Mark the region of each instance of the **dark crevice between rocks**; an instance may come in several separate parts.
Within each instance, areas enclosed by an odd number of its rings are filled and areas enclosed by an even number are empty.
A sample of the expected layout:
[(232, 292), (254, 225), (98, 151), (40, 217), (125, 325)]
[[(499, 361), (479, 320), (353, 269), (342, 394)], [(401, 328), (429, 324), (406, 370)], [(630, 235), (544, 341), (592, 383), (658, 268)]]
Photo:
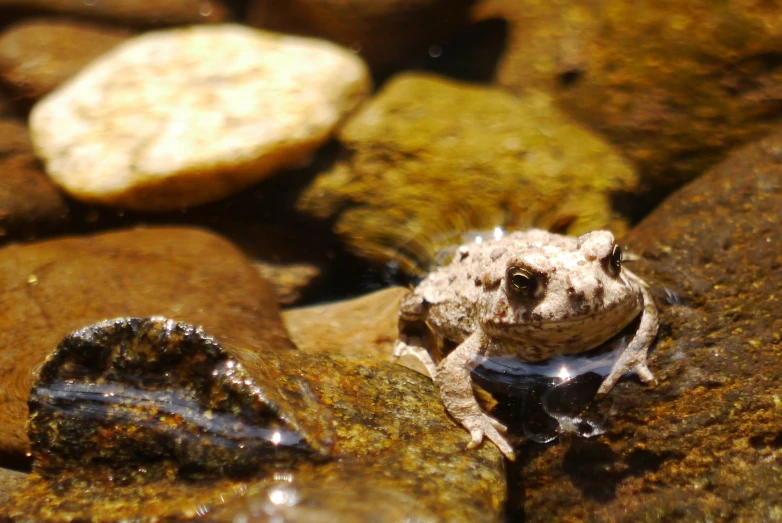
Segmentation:
[[(487, 84), (494, 80), (500, 59), (506, 51), (509, 33), (509, 25), (506, 20), (498, 18), (481, 21), (454, 35), (446, 42), (430, 47), (428, 57), (410, 63), (408, 69), (416, 69), (431, 72), (459, 80)], [(390, 75), (374, 78), (379, 86), (388, 79)]]

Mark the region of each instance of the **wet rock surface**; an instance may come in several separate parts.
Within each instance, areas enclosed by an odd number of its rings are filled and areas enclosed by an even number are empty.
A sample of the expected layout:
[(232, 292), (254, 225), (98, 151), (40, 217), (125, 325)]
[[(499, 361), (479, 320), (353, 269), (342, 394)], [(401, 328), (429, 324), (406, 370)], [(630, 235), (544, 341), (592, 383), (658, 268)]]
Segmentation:
[(61, 21), (54, 19), (35, 19), (21, 22), (6, 29), (0, 36), (0, 75), (4, 84), (19, 96), (31, 100), (36, 100), (49, 93), (78, 72), (96, 58), (128, 38), (129, 32), (82, 23)]
[(408, 273), (428, 269), (439, 248), (455, 243), (453, 235), (476, 229), (541, 227), (564, 230), (573, 234), (610, 226), (616, 231), (624, 230), (625, 222), (613, 215), (609, 201), (613, 193), (632, 190), (636, 182), (636, 172), (606, 143), (570, 121), (553, 106), (546, 95), (539, 93), (520, 99), (496, 89), (454, 82), (440, 77), (408, 73), (394, 78), (352, 118), (338, 135), (348, 152), (330, 171), (320, 174), (303, 194), (297, 206), (305, 213), (335, 222), (335, 232), (358, 256), (376, 263), (398, 262)]
[(29, 447), (23, 428), (27, 413), (27, 399), (36, 370), (65, 334), (84, 326), (108, 318), (137, 315), (163, 315), (202, 325), (223, 343), (282, 350), (292, 348), (280, 320), (274, 293), (237, 249), (219, 237), (199, 230), (182, 228), (154, 228), (109, 233), (90, 237), (53, 240), (22, 246), (9, 246), (0, 250), (0, 298), (4, 312), (0, 323), (0, 446), (5, 452), (21, 456)]
[(553, 95), (559, 105), (585, 125), (607, 137), (641, 168), (644, 190), (675, 186), (689, 180), (723, 157), (729, 148), (763, 135), (779, 125), (782, 90), (779, 45), (782, 34), (782, 18), (777, 4), (751, 1), (737, 1), (724, 4), (703, 0), (679, 2), (608, 0), (536, 2), (524, 0), (487, 0), (480, 3), (475, 14), (478, 20), (501, 18), (509, 22), (508, 44), (497, 68), (497, 82), (519, 92), (532, 88), (542, 88)]
[[(394, 521), (397, 516), (426, 521), (499, 521), (505, 489), (502, 460), (494, 447), (465, 451), (463, 435), (445, 414), (429, 380), (401, 367), (341, 356), (308, 354), (300, 351), (259, 352), (239, 347), (223, 347), (195, 328), (162, 319), (119, 319), (92, 326), (67, 337), (44, 365), (31, 395), (30, 433), (36, 469), (0, 516), (62, 522), (88, 513), (94, 521), (111, 521), (130, 517), (184, 519), (201, 514), (220, 518), (284, 516), (292, 521), (318, 521), (328, 517), (357, 522), (376, 515), (380, 521)], [(295, 445), (286, 452), (288, 441)]]
[(336, 125), (364, 99), (371, 85), (364, 63), (348, 51), (328, 42), (258, 31), (243, 26), (226, 24), (151, 32), (127, 41), (92, 63), (75, 78), (36, 104), (30, 116), (31, 138), (53, 181), (74, 197), (83, 201), (145, 211), (175, 210), (224, 198), (286, 167), (302, 164), (334, 132)]
[(629, 382), (622, 383), (598, 408), (610, 421), (608, 433), (596, 440), (575, 440), (548, 447), (525, 444), (509, 493), (511, 514), (523, 514), (531, 521), (616, 521), (771, 520), (780, 509), (780, 441), (782, 385), (779, 380), (782, 348), (780, 309), (782, 253), (779, 243), (782, 221), (782, 134), (776, 134), (737, 152), (702, 177), (675, 193), (623, 240), (642, 258), (632, 269), (650, 283), (661, 308), (661, 335), (649, 365), (660, 383), (652, 389)]

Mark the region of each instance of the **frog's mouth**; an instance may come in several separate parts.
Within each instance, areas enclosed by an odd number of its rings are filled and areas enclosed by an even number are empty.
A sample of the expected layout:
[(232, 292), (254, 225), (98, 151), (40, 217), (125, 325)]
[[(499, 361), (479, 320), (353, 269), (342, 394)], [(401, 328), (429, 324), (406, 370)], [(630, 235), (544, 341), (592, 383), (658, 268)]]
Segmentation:
[(489, 336), (520, 346), (520, 350), (525, 351), (525, 358), (532, 360), (547, 359), (557, 354), (570, 354), (582, 352), (599, 346), (617, 334), (635, 319), (642, 312), (642, 302), (634, 299), (620, 302), (598, 311), (554, 321), (518, 318), (515, 322), (501, 321), (488, 321), (483, 327)]

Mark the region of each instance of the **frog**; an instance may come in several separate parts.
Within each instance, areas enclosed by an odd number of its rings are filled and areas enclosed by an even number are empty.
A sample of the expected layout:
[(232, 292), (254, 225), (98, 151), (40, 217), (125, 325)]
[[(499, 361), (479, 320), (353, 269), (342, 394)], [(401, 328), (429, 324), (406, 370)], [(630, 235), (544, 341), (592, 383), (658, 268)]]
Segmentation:
[[(395, 361), (410, 354), (421, 363), (436, 386), (447, 413), (471, 434), (467, 449), (478, 447), (486, 437), (512, 462), (516, 455), (506, 435), (507, 427), (481, 409), (471, 379), (471, 371), (483, 358), (512, 357), (525, 362), (540, 362), (558, 355), (583, 353), (604, 344), (637, 320), (637, 326), (599, 387), (598, 396), (606, 395), (625, 373), (632, 372), (644, 383), (655, 383), (655, 378), (647, 364), (647, 354), (657, 335), (659, 321), (657, 309), (646, 282), (623, 266), (623, 253), (610, 230), (596, 230), (577, 237), (558, 234), (539, 229), (514, 231), (501, 237), (459, 246), (450, 262), (429, 273), (401, 302), (398, 320), (398, 337), (391, 355)], [(454, 347), (443, 357), (444, 347)]]

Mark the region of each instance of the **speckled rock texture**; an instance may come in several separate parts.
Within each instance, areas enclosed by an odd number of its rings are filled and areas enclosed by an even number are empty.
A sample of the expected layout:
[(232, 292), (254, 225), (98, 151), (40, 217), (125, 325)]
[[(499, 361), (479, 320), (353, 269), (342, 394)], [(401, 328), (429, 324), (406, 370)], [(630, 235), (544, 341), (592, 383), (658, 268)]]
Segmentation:
[(782, 134), (776, 134), (735, 152), (719, 165), (670, 197), (623, 240), (644, 259), (631, 265), (634, 271), (650, 283), (661, 309), (661, 334), (649, 364), (660, 384), (652, 389), (629, 381), (619, 385), (600, 406), (602, 414), (611, 417), (607, 433), (598, 439), (565, 441), (551, 447), (524, 444), (511, 486), (511, 514), (539, 521), (773, 521), (782, 511), (782, 366), (782, 246)]
[(226, 4), (220, 0), (132, 0), (112, 1), (90, 0), (77, 1), (69, 0), (0, 0), (0, 12), (20, 10), (93, 18), (106, 21), (145, 26), (215, 22), (224, 21), (228, 15)]
[[(11, 502), (0, 509), (0, 517), (40, 521), (69, 521), (74, 517), (88, 517), (93, 521), (114, 521), (127, 518), (185, 520), (201, 514), (219, 521), (283, 517), (287, 521), (455, 521), (500, 521), (505, 491), (503, 465), (498, 452), (491, 445), (467, 452), (463, 435), (445, 414), (429, 380), (398, 366), (342, 356), (289, 351), (256, 352), (239, 346), (223, 347), (201, 331), (164, 319), (114, 319), (85, 329), (66, 338), (46, 362), (32, 392), (29, 430), (36, 465), (25, 486), (13, 493)], [(188, 465), (196, 455), (201, 466)]]
[(24, 21), (6, 28), (0, 36), (0, 76), (4, 84), (19, 96), (29, 100), (36, 100), (49, 93), (78, 72), (96, 58), (125, 40), (130, 35), (127, 31), (105, 28), (85, 23), (52, 19), (34, 19)]
[(335, 231), (358, 256), (379, 264), (394, 261), (411, 273), (429, 266), (439, 247), (453, 243), (453, 233), (501, 226), (512, 229), (538, 226), (576, 234), (605, 227), (621, 233), (627, 224), (612, 212), (610, 198), (615, 193), (635, 189), (637, 173), (606, 143), (574, 123), (557, 110), (546, 95), (536, 92), (520, 99), (498, 89), (454, 82), (434, 76), (410, 73), (395, 77), (345, 125), (338, 136), (347, 151), (331, 170), (320, 174), (302, 196), (297, 206), (304, 212), (319, 218), (333, 220)]
[(183, 228), (153, 228), (116, 232), (80, 238), (52, 240), (28, 245), (15, 245), (0, 249), (0, 301), (4, 313), (0, 317), (0, 450), (12, 456), (22, 456), (29, 448), (23, 427), (27, 414), (27, 400), (35, 371), (64, 335), (91, 323), (113, 317), (139, 315), (164, 315), (203, 326), (222, 343), (261, 348), (292, 349), (279, 316), (274, 293), (240, 252), (228, 242), (217, 236), (200, 230)]
[(37, 103), (30, 116), (31, 137), (51, 179), (75, 198), (89, 202), (147, 211), (173, 210), (224, 198), (283, 168), (301, 164), (334, 132), (336, 125), (364, 99), (370, 87), (367, 69), (361, 60), (348, 51), (328, 42), (259, 31), (237, 25), (202, 26), (153, 32), (128, 40), (90, 65), (69, 82)]
[(351, 48), (364, 58), (375, 70), (384, 71), (401, 65), (406, 61), (420, 59), (428, 55), (429, 47), (444, 43), (455, 30), (468, 25), (468, 9), (476, 0), (289, 0), (282, 2), (275, 0), (251, 0), (248, 10), (248, 24), (272, 30), (321, 37)]
[(68, 223), (69, 208), (60, 192), (42, 170), (35, 157), (28, 136), (28, 128), (17, 120), (0, 118), (0, 245), (9, 241), (33, 238), (64, 227)]
[(475, 13), (476, 19), (503, 18), (509, 22), (509, 39), (497, 70), (497, 82), (519, 93), (531, 88), (544, 89), (554, 96), (560, 106), (588, 127), (603, 134), (641, 167), (643, 189), (651, 190), (680, 185), (724, 157), (729, 148), (765, 134), (782, 122), (782, 63), (779, 52), (782, 41), (782, 5), (757, 0), (662, 2), (654, 0), (588, 0), (584, 1), (482, 0)]

